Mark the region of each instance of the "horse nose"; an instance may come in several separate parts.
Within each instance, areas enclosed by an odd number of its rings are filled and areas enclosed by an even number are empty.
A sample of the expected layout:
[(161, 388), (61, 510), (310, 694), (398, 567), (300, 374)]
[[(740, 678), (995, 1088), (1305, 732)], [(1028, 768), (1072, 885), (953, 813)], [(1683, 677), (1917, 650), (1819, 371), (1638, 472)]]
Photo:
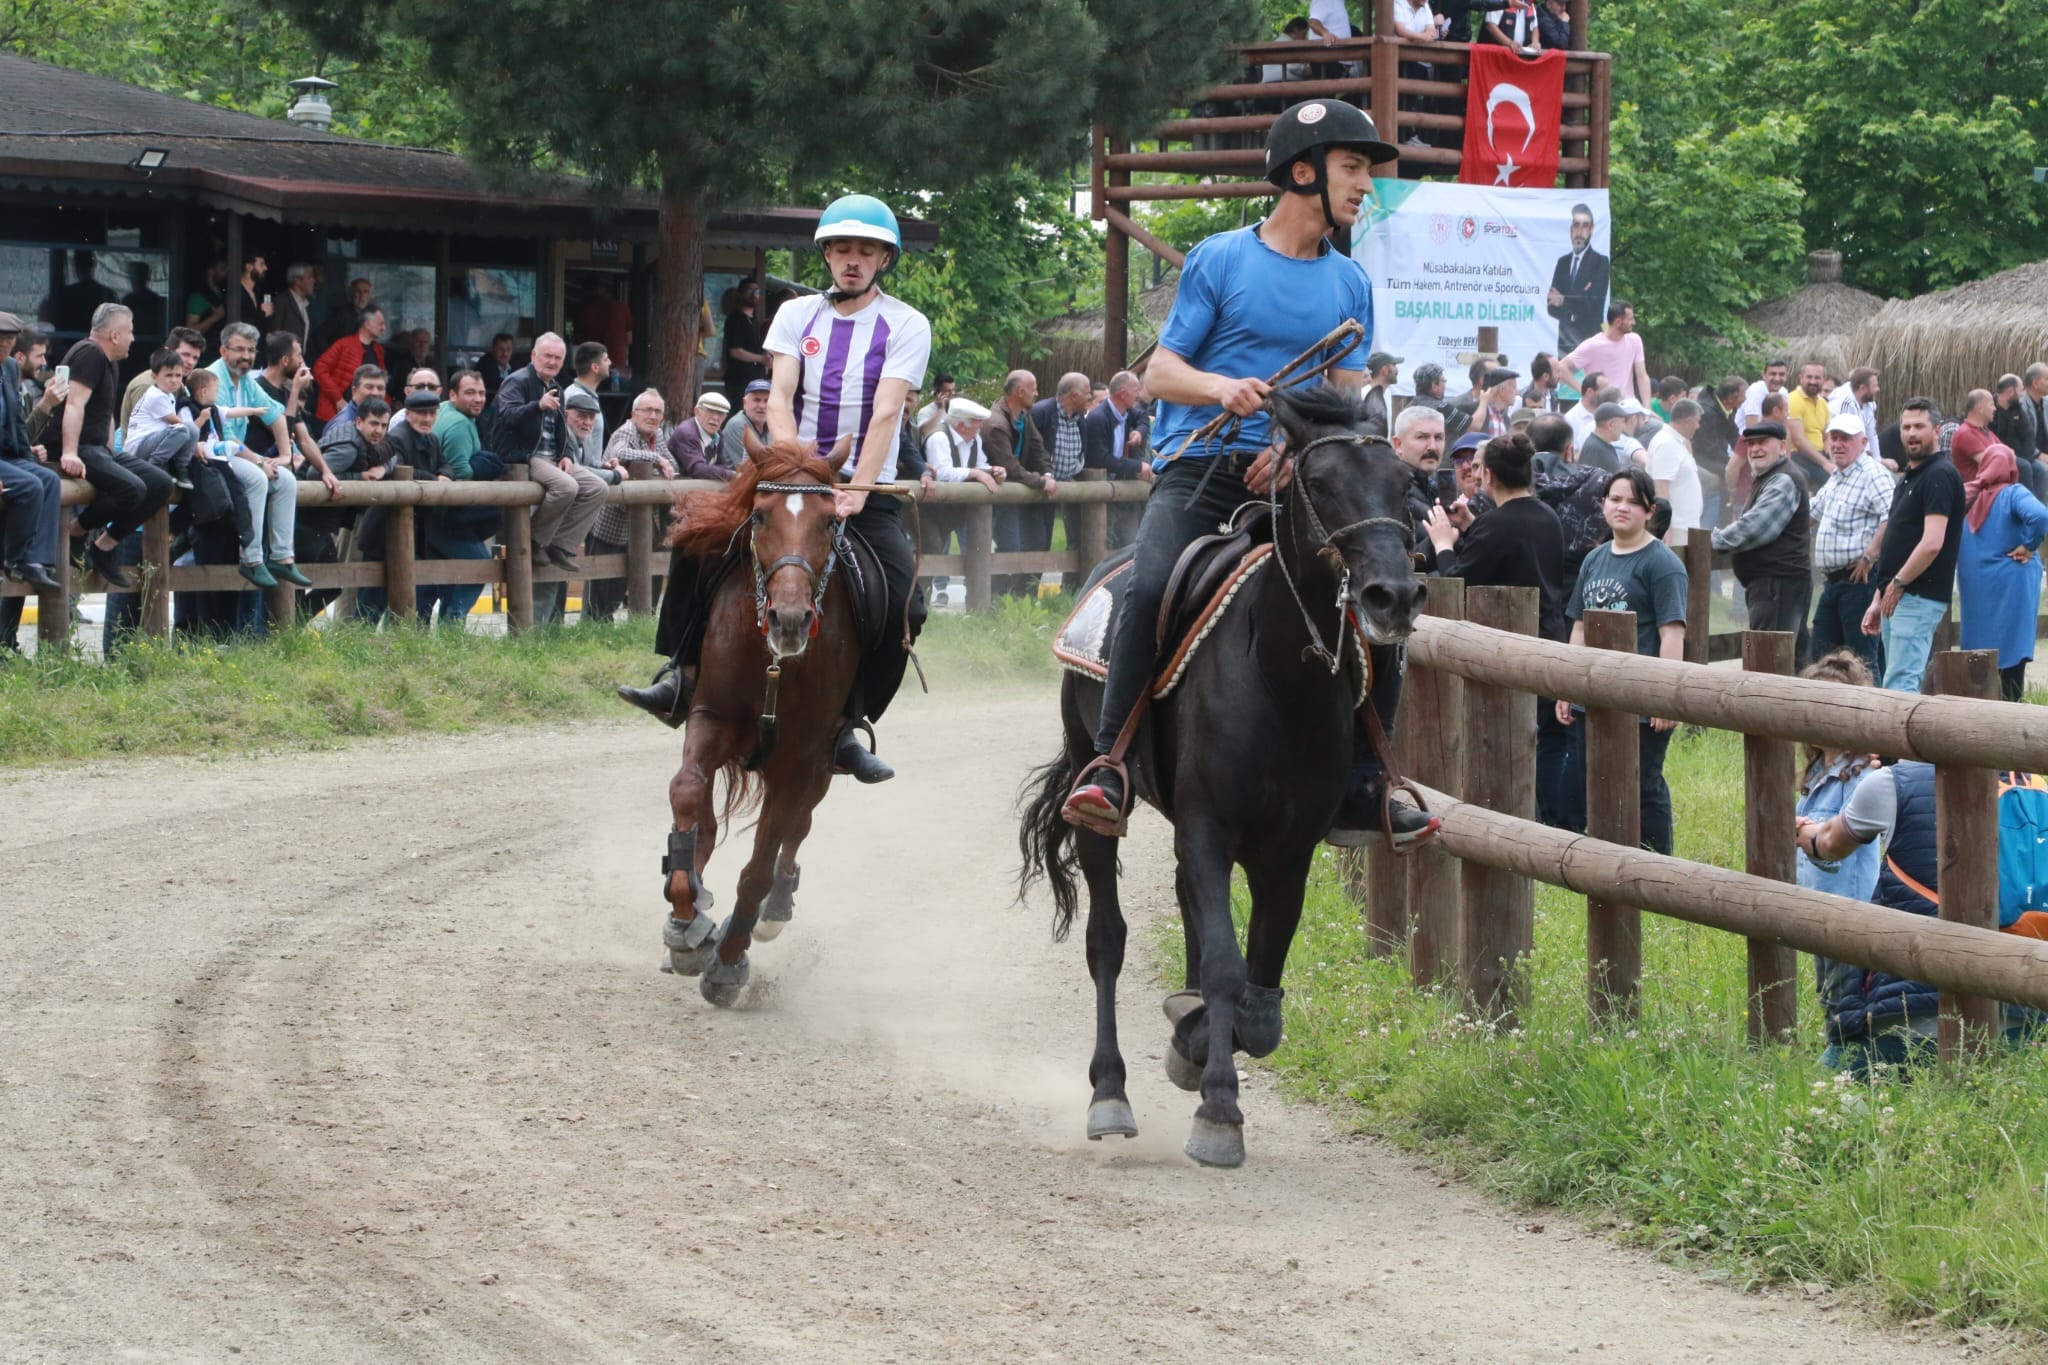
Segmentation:
[(1387, 579), (1375, 580), (1365, 585), (1360, 594), (1361, 601), (1372, 615), (1387, 619), (1399, 619), (1411, 615), (1419, 609), (1426, 594), (1426, 583), (1419, 578), (1410, 577), (1402, 579)]
[(770, 606), (769, 617), (773, 628), (786, 637), (807, 635), (816, 611), (810, 607)]

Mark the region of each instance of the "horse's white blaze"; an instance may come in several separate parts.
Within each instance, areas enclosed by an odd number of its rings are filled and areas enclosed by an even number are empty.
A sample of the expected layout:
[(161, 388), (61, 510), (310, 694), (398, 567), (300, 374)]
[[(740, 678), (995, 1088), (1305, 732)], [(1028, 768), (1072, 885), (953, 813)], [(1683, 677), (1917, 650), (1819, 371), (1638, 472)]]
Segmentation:
[(796, 493), (789, 493), (786, 498), (786, 507), (793, 518), (799, 516), (803, 505), (803, 495)]

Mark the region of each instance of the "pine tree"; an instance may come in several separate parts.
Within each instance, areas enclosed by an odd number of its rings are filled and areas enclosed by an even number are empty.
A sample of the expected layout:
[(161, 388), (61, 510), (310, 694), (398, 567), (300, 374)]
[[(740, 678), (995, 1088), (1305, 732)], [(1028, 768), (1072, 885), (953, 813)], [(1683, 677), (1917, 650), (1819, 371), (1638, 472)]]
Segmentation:
[(440, 0), (291, 0), (290, 14), (341, 55), (366, 57), (390, 42), (412, 45), (456, 101), (472, 155), (500, 175), (543, 164), (586, 173), (604, 193), (637, 184), (654, 188), (660, 207), (658, 294), (665, 306), (650, 329), (655, 377), (675, 389), (697, 344), (705, 222), (718, 209), (760, 201), (776, 190), (867, 176), (878, 182), (948, 189), (1015, 164), (1049, 172), (1074, 162), (1092, 118), (1132, 131), (1228, 72), (1223, 43), (1257, 35), (1252, 0), (1184, 0), (1172, 6), (1125, 0), (584, 0), (505, 0), (483, 7)]

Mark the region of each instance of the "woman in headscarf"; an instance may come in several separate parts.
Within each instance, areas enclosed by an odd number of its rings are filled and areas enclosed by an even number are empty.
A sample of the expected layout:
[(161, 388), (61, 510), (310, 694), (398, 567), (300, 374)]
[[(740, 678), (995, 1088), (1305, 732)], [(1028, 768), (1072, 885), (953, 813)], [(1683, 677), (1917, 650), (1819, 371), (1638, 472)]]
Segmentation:
[(2035, 654), (2036, 621), (2042, 586), (2042, 567), (2036, 553), (2048, 531), (2048, 509), (2017, 481), (2017, 463), (2012, 449), (1999, 443), (1981, 454), (1975, 478), (1965, 484), (1967, 506), (1958, 562), (1958, 582), (1961, 599), (1960, 647), (1966, 650), (1993, 649), (1998, 652), (2002, 694), (2007, 701), (2022, 700), (2026, 667)]

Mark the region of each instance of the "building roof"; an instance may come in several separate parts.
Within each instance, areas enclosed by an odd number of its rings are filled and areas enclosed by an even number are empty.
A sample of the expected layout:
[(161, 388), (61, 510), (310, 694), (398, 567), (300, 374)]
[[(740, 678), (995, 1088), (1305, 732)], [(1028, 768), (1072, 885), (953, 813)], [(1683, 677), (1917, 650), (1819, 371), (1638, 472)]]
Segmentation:
[[(573, 176), (546, 176), (526, 185), (493, 185), (458, 153), (368, 141), (224, 109), (0, 52), (0, 188), (185, 201), (276, 220), (494, 235), (597, 235), (651, 239), (657, 226), (654, 198), (635, 190), (611, 203), (596, 200), (593, 183)], [(707, 226), (706, 245), (781, 248), (808, 243), (817, 209), (765, 208), (719, 215)], [(927, 251), (937, 239), (929, 223), (905, 221), (906, 248)], [(168, 152), (162, 168), (147, 176), (132, 164), (145, 147)]]

